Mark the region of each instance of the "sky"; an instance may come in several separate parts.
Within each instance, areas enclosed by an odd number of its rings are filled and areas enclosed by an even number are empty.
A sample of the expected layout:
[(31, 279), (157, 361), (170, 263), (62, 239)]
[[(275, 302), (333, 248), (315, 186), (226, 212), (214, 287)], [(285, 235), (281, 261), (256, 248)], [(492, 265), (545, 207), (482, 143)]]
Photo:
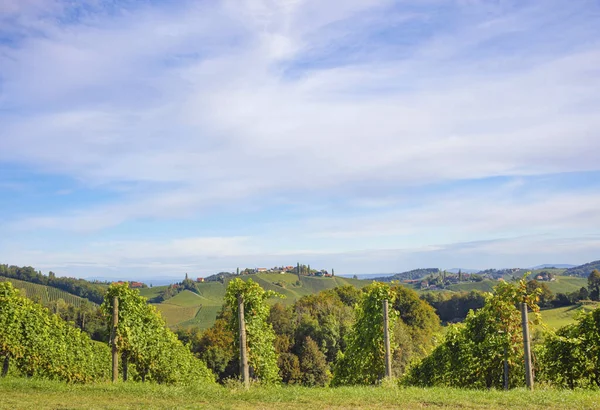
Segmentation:
[(129, 278), (200, 276), (247, 267), (305, 264), (342, 274), (397, 272), (422, 267), (484, 269), (559, 263), (579, 264), (600, 258), (600, 4), (595, 0), (367, 0), (324, 1), (310, 0), (161, 1), (157, 0), (1, 0), (0, 11), (0, 263), (31, 266), (63, 276)]

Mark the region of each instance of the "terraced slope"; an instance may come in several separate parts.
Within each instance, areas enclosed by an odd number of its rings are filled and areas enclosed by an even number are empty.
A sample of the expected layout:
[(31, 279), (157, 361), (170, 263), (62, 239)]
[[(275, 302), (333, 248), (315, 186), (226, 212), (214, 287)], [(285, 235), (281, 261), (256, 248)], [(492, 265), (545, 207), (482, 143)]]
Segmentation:
[(16, 288), (20, 289), (23, 295), (31, 299), (39, 301), (43, 304), (47, 304), (61, 299), (68, 303), (78, 307), (85, 303), (95, 305), (94, 303), (88, 300), (64, 291), (53, 287), (19, 280), (18, 279), (8, 278), (0, 276), (0, 281), (10, 281)]
[[(214, 323), (217, 313), (221, 309), (228, 281), (224, 283), (216, 282), (198, 283), (199, 295), (187, 290), (159, 304), (155, 305), (171, 327), (184, 327), (197, 326), (202, 329), (210, 327)], [(322, 277), (302, 277), (300, 282), (296, 275), (288, 273), (281, 274), (277, 273), (261, 273), (254, 275), (242, 276), (243, 280), (251, 279), (260, 284), (265, 290), (272, 290), (284, 295), (285, 299), (273, 299), (272, 303), (279, 301), (290, 305), (303, 296), (340, 286), (349, 285), (360, 287), (366, 286), (370, 282), (339, 277), (328, 278)], [(156, 296), (164, 287), (142, 289), (141, 294), (149, 299)]]

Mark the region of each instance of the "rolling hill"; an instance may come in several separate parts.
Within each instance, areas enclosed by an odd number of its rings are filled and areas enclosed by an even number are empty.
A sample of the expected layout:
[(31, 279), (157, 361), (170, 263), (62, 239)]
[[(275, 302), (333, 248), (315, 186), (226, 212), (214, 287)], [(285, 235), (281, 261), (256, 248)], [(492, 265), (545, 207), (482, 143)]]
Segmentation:
[(566, 269), (575, 267), (577, 265), (567, 264), (541, 264), (543, 265), (538, 265), (530, 268), (531, 270), (535, 270), (551, 268)]
[(567, 269), (564, 273), (564, 275), (572, 276), (587, 277), (594, 269), (600, 270), (600, 260), (595, 261), (591, 262), (585, 264)]
[[(227, 285), (230, 279), (225, 279), (224, 283), (218, 282), (205, 282), (197, 284), (199, 294), (186, 290), (159, 304), (154, 304), (161, 313), (171, 328), (184, 327), (197, 326), (203, 329), (210, 327), (215, 321), (217, 313), (221, 309)], [(366, 281), (340, 277), (314, 277), (302, 276), (299, 283), (297, 275), (289, 273), (259, 273), (258, 274), (240, 276), (244, 280), (251, 279), (267, 290), (273, 290), (283, 295), (284, 299), (273, 299), (272, 303), (279, 301), (285, 304), (292, 304), (303, 296), (313, 294), (324, 290), (346, 285), (361, 287), (368, 285), (371, 281)], [(139, 293), (149, 299), (158, 295), (166, 286), (141, 289)]]
[(85, 303), (95, 305), (94, 303), (88, 300), (64, 291), (54, 287), (18, 280), (19, 279), (8, 278), (0, 276), (0, 281), (9, 281), (27, 297), (34, 300), (38, 300), (43, 304), (47, 304), (61, 299), (68, 303), (78, 307)]
[[(568, 293), (577, 291), (582, 287), (587, 287), (587, 279), (579, 277), (559, 276), (555, 276), (555, 281), (543, 281), (553, 293)], [(485, 280), (478, 282), (464, 282), (448, 286), (447, 290), (458, 291), (467, 291), (476, 290), (488, 292), (492, 290), (492, 288), (499, 282), (492, 280)], [(528, 278), (533, 278), (543, 270), (533, 272)], [(562, 269), (556, 269), (555, 271), (562, 272)], [(553, 270), (546, 269), (542, 271), (553, 271)], [(554, 273), (558, 275), (557, 272), (552, 272)]]
[(550, 328), (555, 330), (566, 325), (573, 323), (577, 314), (584, 311), (591, 311), (600, 306), (600, 303), (595, 303), (591, 303), (581, 304), (550, 309), (541, 310), (542, 319), (545, 324)]

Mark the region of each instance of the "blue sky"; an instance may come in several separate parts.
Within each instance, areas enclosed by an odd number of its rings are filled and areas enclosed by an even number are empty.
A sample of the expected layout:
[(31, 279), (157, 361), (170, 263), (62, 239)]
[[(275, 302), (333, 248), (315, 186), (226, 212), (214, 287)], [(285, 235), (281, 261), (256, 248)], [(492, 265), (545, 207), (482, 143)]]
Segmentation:
[(530, 266), (545, 263), (582, 263), (600, 258), (600, 6), (597, 1), (426, 0), (325, 2), (313, 0), (177, 1), (118, 1), (4, 0), (0, 5), (0, 229), (0, 262), (52, 270), (62, 275), (143, 278), (163, 276), (204, 275), (227, 269), (307, 263), (341, 273), (395, 272), (419, 267), (466, 268)]

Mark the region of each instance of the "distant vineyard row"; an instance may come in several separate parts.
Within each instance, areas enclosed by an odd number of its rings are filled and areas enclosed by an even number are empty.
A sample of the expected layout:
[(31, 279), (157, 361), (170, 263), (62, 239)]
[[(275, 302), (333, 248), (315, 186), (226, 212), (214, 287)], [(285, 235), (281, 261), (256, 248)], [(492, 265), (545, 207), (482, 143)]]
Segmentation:
[(23, 295), (33, 300), (38, 301), (43, 304), (46, 305), (51, 302), (55, 302), (60, 299), (64, 300), (67, 303), (79, 307), (86, 303), (96, 305), (94, 303), (59, 289), (51, 287), (5, 277), (0, 276), (0, 282), (6, 281), (10, 281), (14, 287), (20, 289)]

